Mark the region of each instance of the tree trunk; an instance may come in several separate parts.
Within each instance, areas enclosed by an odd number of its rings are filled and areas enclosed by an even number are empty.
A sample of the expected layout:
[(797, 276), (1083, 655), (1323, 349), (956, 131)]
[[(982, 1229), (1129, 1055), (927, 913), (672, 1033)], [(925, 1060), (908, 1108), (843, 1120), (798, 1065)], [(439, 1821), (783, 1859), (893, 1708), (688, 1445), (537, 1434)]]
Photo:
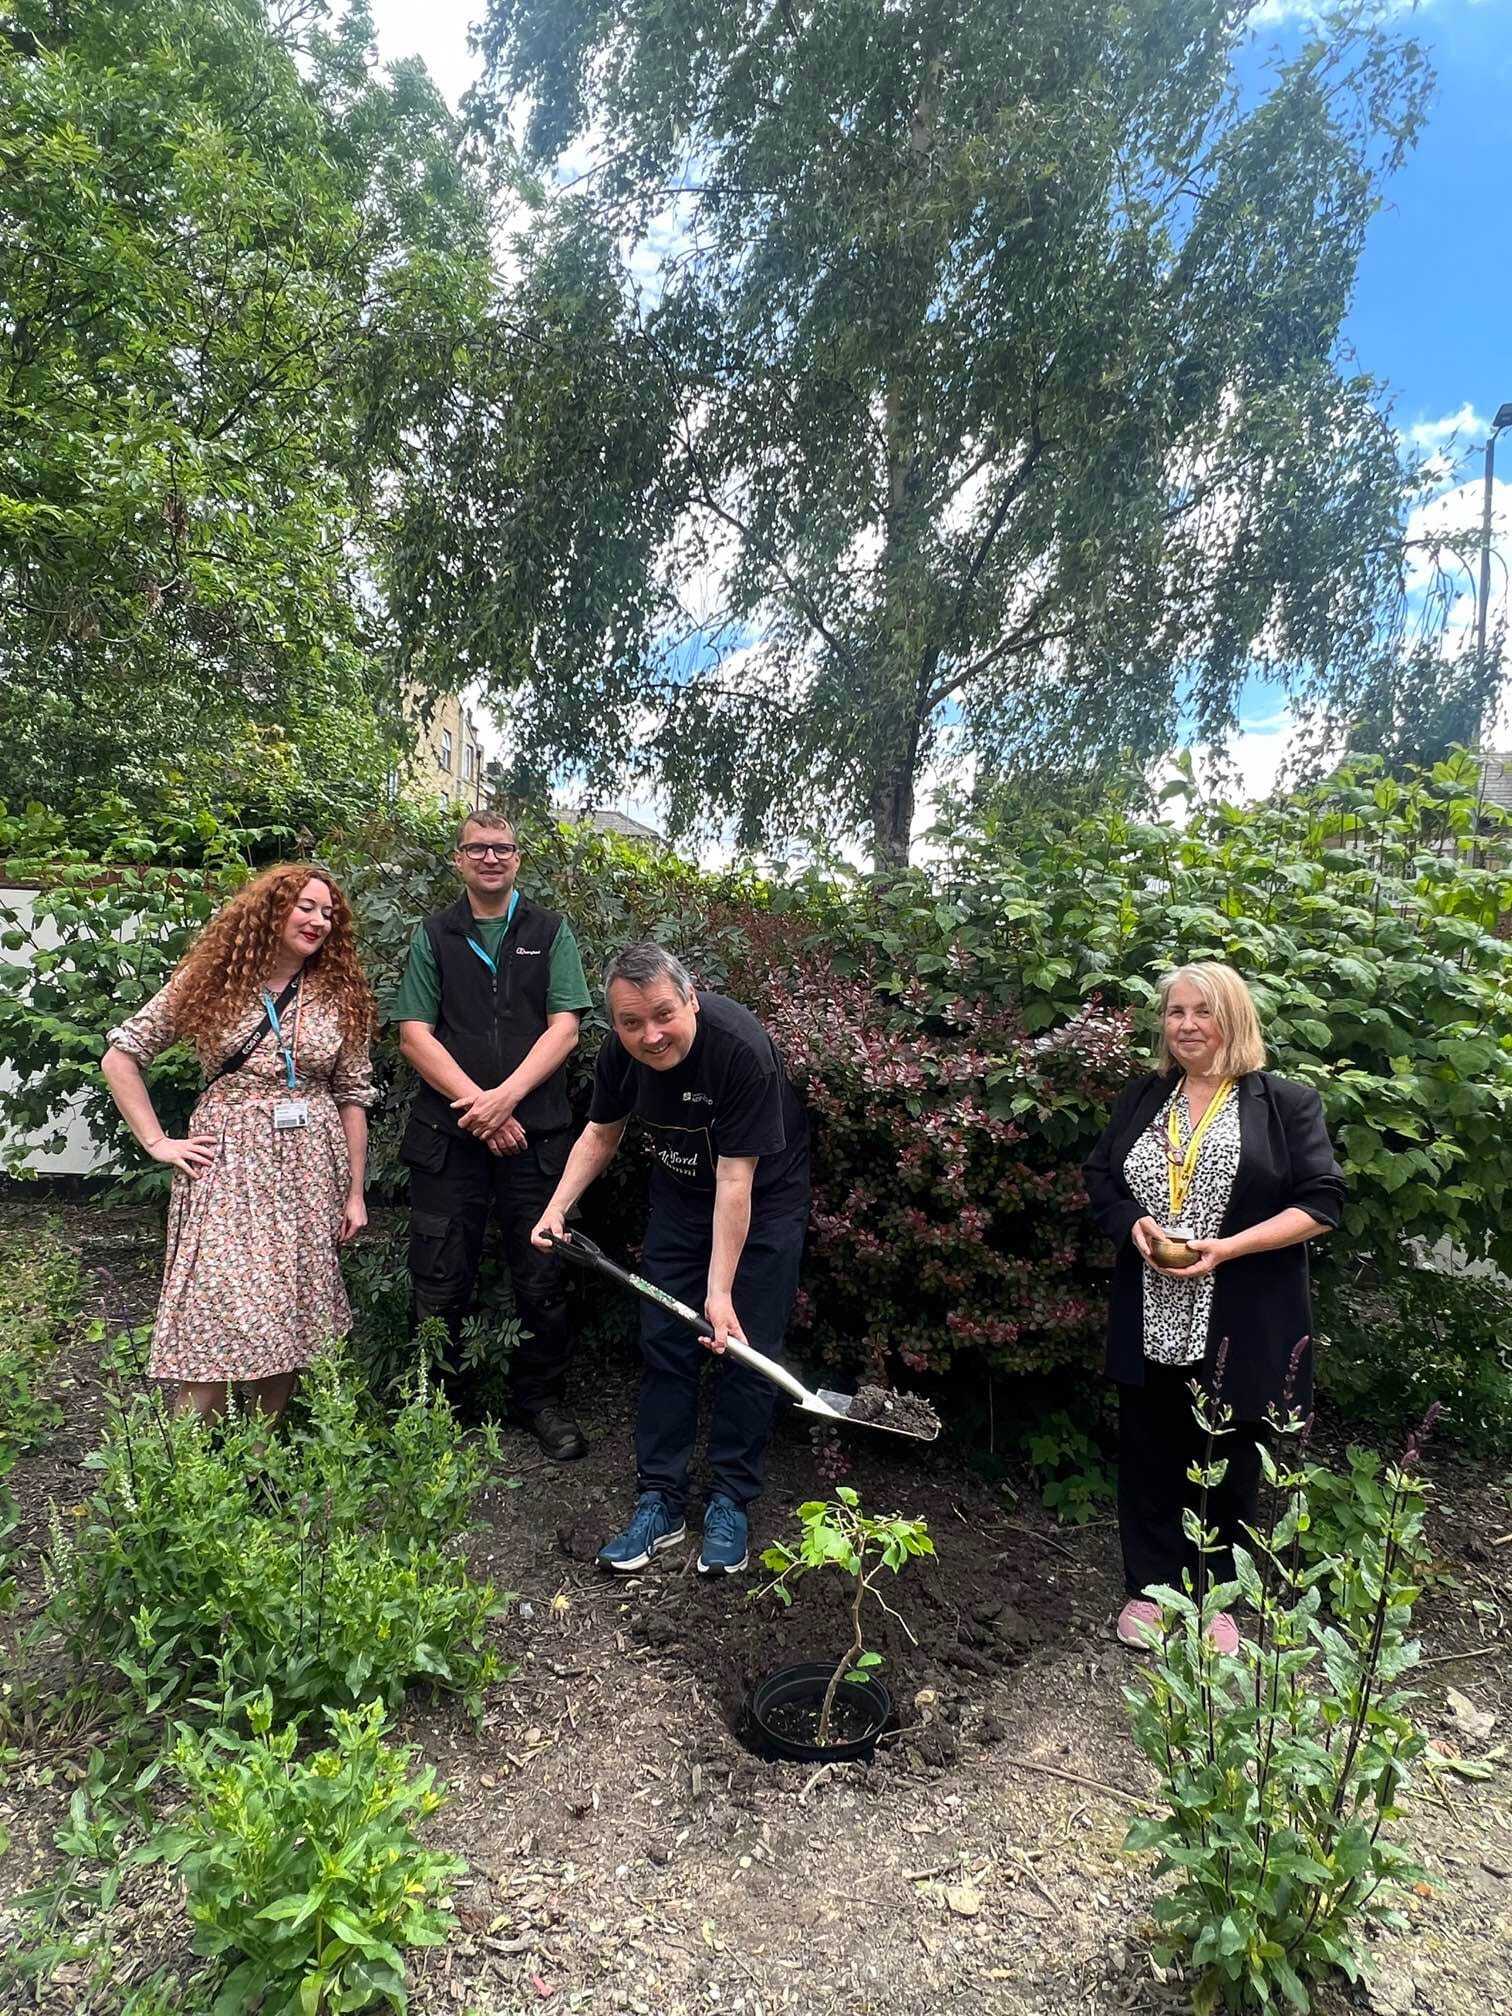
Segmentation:
[(899, 759), (874, 787), (871, 804), (873, 867), (878, 874), (891, 876), (907, 868), (915, 800), (912, 754)]

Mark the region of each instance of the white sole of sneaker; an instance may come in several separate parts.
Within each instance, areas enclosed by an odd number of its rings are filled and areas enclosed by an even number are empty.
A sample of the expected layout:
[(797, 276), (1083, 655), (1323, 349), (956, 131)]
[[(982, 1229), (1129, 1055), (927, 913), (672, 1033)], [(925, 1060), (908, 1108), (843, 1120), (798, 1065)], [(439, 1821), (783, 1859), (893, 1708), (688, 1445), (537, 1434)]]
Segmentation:
[(607, 1560), (601, 1555), (597, 1557), (600, 1564), (621, 1573), (630, 1573), (647, 1566), (655, 1555), (683, 1541), (686, 1537), (686, 1524), (662, 1536), (654, 1542), (648, 1551), (637, 1557), (627, 1560)]
[(731, 1564), (719, 1564), (705, 1563), (701, 1557), (697, 1565), (700, 1576), (721, 1572), (728, 1574), (736, 1574), (747, 1568), (749, 1556), (747, 1552), (738, 1562)]

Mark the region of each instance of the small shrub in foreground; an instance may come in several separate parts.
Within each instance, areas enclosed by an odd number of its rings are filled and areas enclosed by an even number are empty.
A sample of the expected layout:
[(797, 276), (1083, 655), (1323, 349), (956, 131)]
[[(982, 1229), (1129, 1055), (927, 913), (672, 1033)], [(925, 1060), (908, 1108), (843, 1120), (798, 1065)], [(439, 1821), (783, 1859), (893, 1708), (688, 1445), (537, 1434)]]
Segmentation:
[(118, 1415), (88, 1463), (99, 1477), (72, 1532), (54, 1509), (47, 1618), (77, 1669), (127, 1693), (137, 1712), (150, 1714), (202, 1693), (236, 1700), (268, 1686), (280, 1716), (377, 1697), (393, 1707), (409, 1684), (423, 1679), (461, 1695), (477, 1713), (484, 1689), (505, 1670), (484, 1639), (503, 1605), (490, 1585), (473, 1580), (457, 1545), (485, 1474), (478, 1447), (464, 1440), (445, 1399), (421, 1377), (390, 1420), (367, 1409), (344, 1362), (333, 1353), (306, 1373), (299, 1414), (283, 1433), (258, 1416), (229, 1419), (210, 1434), (192, 1417), (170, 1418), (152, 1397), (137, 1398)]
[[(1410, 1576), (1421, 1542), (1426, 1487), (1414, 1472), (1417, 1444), (1388, 1475), (1383, 1490), (1356, 1507), (1353, 1551), (1308, 1562), (1301, 1545), (1319, 1472), (1294, 1453), (1288, 1462), (1262, 1451), (1273, 1515), (1250, 1549), (1235, 1547), (1235, 1580), (1215, 1585), (1205, 1571), (1218, 1537), (1206, 1525), (1207, 1496), (1227, 1467), (1214, 1453), (1230, 1420), (1194, 1387), (1200, 1418), (1209, 1431), (1207, 1458), (1193, 1473), (1202, 1488), (1201, 1511), (1186, 1516), (1200, 1558), (1195, 1587), (1157, 1589), (1162, 1624), (1149, 1673), (1125, 1691), (1136, 1743), (1159, 1773), (1162, 1816), (1135, 1821), (1124, 1845), (1159, 1851), (1158, 1875), (1177, 1879), (1155, 1904), (1163, 1959), (1181, 1958), (1194, 1980), (1193, 2011), (1311, 2006), (1312, 1986), (1335, 1969), (1358, 1981), (1365, 1969), (1363, 1935), (1369, 1922), (1402, 1923), (1392, 1892), (1420, 1878), (1421, 1870), (1391, 1835), (1411, 1765), (1425, 1747), (1402, 1682), (1420, 1653), (1408, 1634), (1417, 1589)], [(1212, 1619), (1242, 1602), (1244, 1634), (1238, 1655), (1219, 1656), (1207, 1637)]]
[(384, 1744), (385, 1717), (380, 1704), (328, 1711), (332, 1745), (298, 1760), (293, 1726), (273, 1731), (273, 1701), (266, 1688), (250, 1708), (251, 1737), (221, 1731), (181, 1738), (173, 1762), (190, 1795), (187, 1811), (159, 1837), (159, 1849), (184, 1875), (195, 1950), (226, 1967), (213, 2007), (214, 2015), (317, 2016), (382, 2006), (401, 2013), (407, 2007), (404, 1949), (442, 1943), (456, 1921), (445, 1907), (448, 1891), (467, 1866), (461, 1859), (425, 1850), (414, 1830), (444, 1803), (430, 1769), (410, 1777), (411, 1750)]

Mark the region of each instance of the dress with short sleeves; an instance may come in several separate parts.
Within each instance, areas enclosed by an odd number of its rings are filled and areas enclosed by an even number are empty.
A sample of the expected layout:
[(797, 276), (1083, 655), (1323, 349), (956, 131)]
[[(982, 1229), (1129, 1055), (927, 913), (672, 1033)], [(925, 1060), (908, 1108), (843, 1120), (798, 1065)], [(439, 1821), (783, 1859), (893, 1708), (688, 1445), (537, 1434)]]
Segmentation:
[[(188, 1132), (215, 1137), (218, 1145), (212, 1168), (195, 1180), (176, 1172), (171, 1190), (164, 1278), (149, 1363), (153, 1376), (176, 1381), (251, 1381), (291, 1373), (351, 1328), (351, 1317), (338, 1262), (338, 1233), (351, 1170), (338, 1107), (371, 1104), (374, 1094), (368, 1044), (345, 1038), (334, 1005), (312, 987), (304, 991), (297, 1016), (300, 1095), (309, 1101), (308, 1127), (275, 1132), (272, 1109), (289, 1095), (281, 1052), (268, 1032), (239, 1069), (207, 1086), (194, 1109)], [(176, 1040), (171, 986), (108, 1035), (111, 1044), (145, 1065)], [(262, 1020), (262, 1001), (255, 996), (219, 1036), (195, 1047), (207, 1077)]]

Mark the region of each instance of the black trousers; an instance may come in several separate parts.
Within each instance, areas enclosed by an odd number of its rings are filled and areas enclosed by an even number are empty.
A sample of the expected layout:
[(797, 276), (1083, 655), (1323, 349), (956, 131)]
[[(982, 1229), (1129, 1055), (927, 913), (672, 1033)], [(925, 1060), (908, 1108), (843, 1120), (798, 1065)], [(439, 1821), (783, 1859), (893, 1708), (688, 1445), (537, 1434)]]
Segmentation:
[[(687, 1501), (689, 1467), (697, 1434), (700, 1378), (709, 1366), (717, 1382), (709, 1434), (708, 1461), (714, 1489), (743, 1507), (760, 1495), (777, 1390), (768, 1380), (727, 1358), (715, 1358), (686, 1325), (648, 1302), (641, 1309), (642, 1378), (636, 1433), (638, 1489), (659, 1491), (680, 1510)], [(749, 1343), (770, 1357), (780, 1357), (797, 1290), (807, 1217), (805, 1210), (765, 1223), (755, 1210), (732, 1290), (735, 1311)], [(641, 1269), (648, 1279), (697, 1311), (703, 1309), (712, 1241), (712, 1214), (674, 1212), (653, 1201)]]
[(512, 1403), (525, 1414), (562, 1399), (572, 1348), (563, 1284), (563, 1261), (533, 1248), (529, 1235), (547, 1205), (566, 1163), (571, 1130), (529, 1141), (519, 1154), (497, 1156), (471, 1137), (434, 1135), (421, 1145), (427, 1166), (415, 1159), (405, 1141), (410, 1170), (410, 1267), (413, 1323), (437, 1316), (455, 1341), (471, 1305), (490, 1214), (500, 1222), (518, 1317), (524, 1332), (510, 1369)]
[[(1199, 1366), (1175, 1367), (1146, 1362), (1144, 1386), (1119, 1384), (1119, 1431), (1118, 1514), (1127, 1594), (1137, 1596), (1153, 1584), (1181, 1587), (1184, 1568), (1196, 1578), (1197, 1552), (1182, 1532), (1182, 1510), (1197, 1507), (1201, 1489), (1186, 1478), (1189, 1465), (1204, 1460), (1207, 1439), (1194, 1418), (1189, 1385)], [(1227, 1580), (1232, 1574), (1232, 1544), (1246, 1541), (1240, 1527), (1256, 1520), (1261, 1472), (1258, 1447), (1261, 1423), (1235, 1423), (1231, 1432), (1214, 1440), (1212, 1460), (1228, 1462), (1224, 1482), (1208, 1493), (1207, 1524), (1219, 1533), (1223, 1550), (1207, 1558), (1208, 1581)]]

